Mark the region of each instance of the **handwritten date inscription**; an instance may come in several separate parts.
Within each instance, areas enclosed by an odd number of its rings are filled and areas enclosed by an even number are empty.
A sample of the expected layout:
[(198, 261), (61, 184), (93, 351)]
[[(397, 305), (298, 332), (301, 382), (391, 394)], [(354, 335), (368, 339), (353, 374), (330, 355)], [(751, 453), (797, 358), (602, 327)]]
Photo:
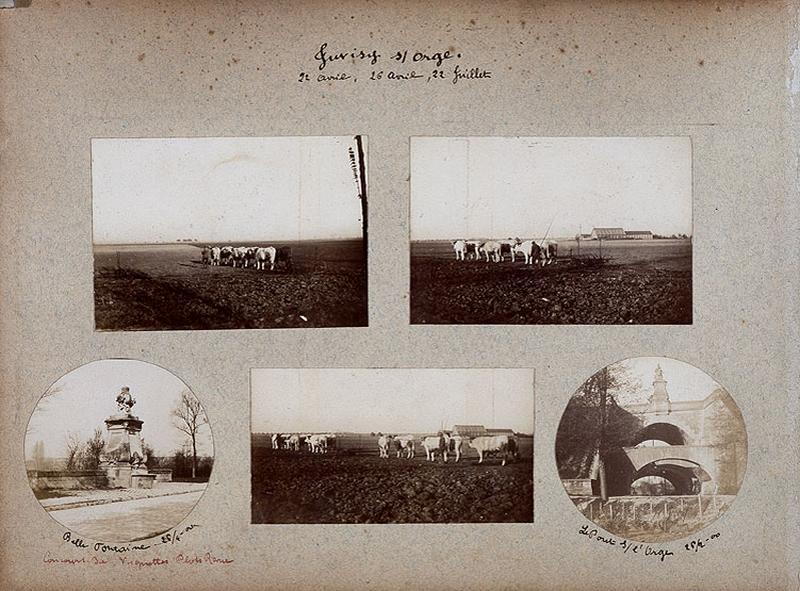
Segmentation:
[[(350, 51), (334, 51), (329, 49), (327, 43), (323, 43), (314, 55), (316, 67), (312, 70), (300, 72), (297, 79), (299, 83), (319, 82), (331, 84), (341, 82), (357, 83), (361, 80), (369, 83), (418, 82), (425, 83), (447, 81), (456, 84), (461, 81), (487, 80), (492, 78), (492, 72), (474, 64), (467, 66), (461, 63), (462, 54), (452, 49), (440, 51), (418, 51), (405, 49), (394, 51), (384, 54), (376, 49), (354, 49)], [(380, 66), (367, 71), (361, 68), (362, 64), (369, 66)]]

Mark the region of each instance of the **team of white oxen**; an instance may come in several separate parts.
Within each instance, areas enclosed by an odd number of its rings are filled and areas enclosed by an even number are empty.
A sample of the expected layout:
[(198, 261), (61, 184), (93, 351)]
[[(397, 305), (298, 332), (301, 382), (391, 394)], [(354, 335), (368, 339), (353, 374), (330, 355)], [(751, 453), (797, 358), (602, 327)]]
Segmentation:
[(257, 270), (267, 270), (274, 271), (277, 263), (282, 262), (287, 266), (291, 266), (291, 249), (286, 246), (277, 248), (273, 246), (246, 246), (204, 246), (201, 252), (202, 263), (212, 266), (229, 266), (243, 268), (253, 268)]
[(305, 446), (312, 453), (318, 453), (323, 454), (328, 452), (329, 448), (334, 446), (335, 442), (335, 435), (331, 433), (323, 434), (273, 433), (271, 440), (272, 444), (272, 449), (279, 449), (297, 451), (301, 451)]
[(510, 256), (510, 261), (515, 263), (517, 256), (523, 257), (525, 264), (535, 265), (538, 261), (542, 266), (554, 263), (557, 257), (558, 245), (557, 241), (545, 239), (538, 241), (530, 239), (526, 240), (509, 238), (505, 240), (490, 240), (484, 241), (459, 239), (451, 242), (457, 260), (472, 260), (477, 261), (481, 260), (499, 262), (503, 261), (506, 255)]
[[(469, 437), (440, 432), (435, 436), (426, 436), (421, 439), (421, 444), (426, 454), (426, 460), (435, 462), (438, 455), (446, 463), (450, 454), (454, 455), (456, 463), (460, 460), (462, 455), (462, 447), (465, 442), (478, 453), (479, 459), (478, 463), (482, 463), (485, 456), (498, 454), (502, 456), (502, 465), (506, 465), (508, 458), (519, 459), (519, 448), (517, 440), (513, 435), (501, 435)], [(380, 458), (389, 458), (390, 451), (393, 446), (397, 457), (411, 459), (415, 457), (415, 439), (413, 435), (387, 435), (379, 433), (378, 444)]]
[[(503, 435), (468, 437), (442, 431), (435, 436), (422, 436), (420, 443), (426, 454), (426, 460), (435, 462), (438, 456), (446, 463), (450, 455), (454, 456), (456, 463), (461, 459), (463, 446), (465, 442), (478, 453), (480, 464), (487, 455), (502, 455), (502, 465), (506, 465), (508, 458), (519, 459), (519, 448), (517, 438), (512, 435)], [(336, 435), (331, 433), (322, 434), (275, 433), (271, 437), (272, 449), (301, 452), (305, 447), (310, 453), (325, 454), (335, 446)], [(412, 435), (390, 435), (378, 433), (379, 458), (389, 458), (393, 447), (397, 458), (413, 459), (416, 455), (416, 438)]]

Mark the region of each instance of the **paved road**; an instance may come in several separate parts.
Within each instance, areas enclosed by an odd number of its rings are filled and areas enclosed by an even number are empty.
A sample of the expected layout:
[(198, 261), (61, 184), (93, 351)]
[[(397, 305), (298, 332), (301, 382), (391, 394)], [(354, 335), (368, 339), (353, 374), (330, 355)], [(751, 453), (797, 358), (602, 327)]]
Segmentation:
[(87, 538), (104, 542), (127, 542), (149, 538), (164, 532), (178, 525), (189, 513), (202, 495), (202, 491), (189, 493), (125, 501), (93, 506), (50, 511), (50, 515), (67, 528)]
[(170, 495), (199, 491), (205, 491), (207, 483), (156, 482), (152, 489), (144, 489), (132, 488), (72, 490), (66, 491), (51, 491), (55, 493), (61, 493), (66, 496), (55, 497), (41, 500), (39, 501), (48, 511), (91, 505)]

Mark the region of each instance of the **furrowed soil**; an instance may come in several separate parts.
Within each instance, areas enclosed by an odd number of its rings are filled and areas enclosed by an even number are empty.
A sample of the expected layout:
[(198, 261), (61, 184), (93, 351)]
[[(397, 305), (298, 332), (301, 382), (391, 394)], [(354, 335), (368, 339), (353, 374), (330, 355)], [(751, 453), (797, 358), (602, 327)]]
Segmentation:
[[(507, 258), (503, 262), (457, 261), (450, 243), (444, 241), (411, 243), (411, 323), (419, 324), (692, 324), (692, 257), (691, 242), (687, 240), (656, 240), (651, 241), (618, 241), (602, 242), (602, 254), (597, 243), (581, 243), (580, 255), (575, 241), (559, 241), (559, 257), (555, 264), (543, 267), (526, 265), (519, 259), (513, 263)], [(605, 264), (598, 264), (601, 254)]]
[(410, 460), (336, 454), (316, 455), (299, 452), (288, 452), (252, 447), (252, 523), (458, 523), (533, 522), (533, 467), (531, 458), (524, 458), (501, 467), (499, 459), (488, 459), (480, 466), (475, 459), (430, 463), (419, 457)]
[(204, 265), (201, 261), (201, 247), (193, 245), (106, 245), (95, 247), (95, 324), (97, 330), (139, 330), (326, 327), (367, 325), (366, 272), (361, 240), (342, 240), (295, 243), (272, 243), (275, 247), (287, 245), (292, 249), (293, 269), (279, 268), (274, 271), (258, 271), (254, 269)]

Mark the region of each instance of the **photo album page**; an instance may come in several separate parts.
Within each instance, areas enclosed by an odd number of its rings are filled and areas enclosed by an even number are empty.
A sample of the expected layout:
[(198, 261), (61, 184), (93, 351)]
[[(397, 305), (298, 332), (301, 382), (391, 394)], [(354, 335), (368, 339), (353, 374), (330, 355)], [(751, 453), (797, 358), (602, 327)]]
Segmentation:
[(323, 1), (0, 0), (0, 588), (12, 590), (348, 590), (797, 589), (800, 575), (800, 233), (800, 4), (784, 0), (442, 2)]

